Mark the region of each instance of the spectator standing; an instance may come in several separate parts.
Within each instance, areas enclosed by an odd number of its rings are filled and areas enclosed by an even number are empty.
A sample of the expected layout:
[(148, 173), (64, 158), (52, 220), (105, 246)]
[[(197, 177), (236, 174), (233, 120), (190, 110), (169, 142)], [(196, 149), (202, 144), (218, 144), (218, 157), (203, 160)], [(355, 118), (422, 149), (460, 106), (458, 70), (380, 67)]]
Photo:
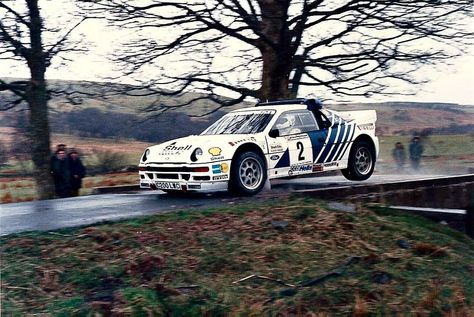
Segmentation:
[(70, 178), (69, 163), (66, 157), (66, 152), (62, 149), (58, 149), (54, 158), (51, 163), (51, 170), (54, 180), (56, 195), (61, 198), (70, 197)]
[(415, 136), (411, 141), (409, 147), (409, 153), (410, 157), (411, 165), (414, 170), (418, 170), (419, 168), (422, 153), (423, 153), (424, 149), (419, 137)]
[(85, 176), (86, 171), (84, 166), (80, 158), (79, 158), (77, 150), (72, 149), (70, 153), (68, 158), (69, 164), (70, 180), (70, 184), (71, 196), (75, 197), (79, 195), (79, 191), (82, 186), (82, 180)]
[(393, 157), (397, 166), (397, 170), (402, 171), (406, 160), (406, 156), (405, 149), (402, 143), (400, 142), (396, 142), (395, 147), (392, 152)]
[(51, 167), (51, 171), (53, 168), (53, 164), (56, 159), (57, 161), (57, 152), (61, 150), (65, 152), (66, 152), (66, 145), (64, 144), (58, 144), (56, 147), (56, 151), (52, 155), (50, 161)]

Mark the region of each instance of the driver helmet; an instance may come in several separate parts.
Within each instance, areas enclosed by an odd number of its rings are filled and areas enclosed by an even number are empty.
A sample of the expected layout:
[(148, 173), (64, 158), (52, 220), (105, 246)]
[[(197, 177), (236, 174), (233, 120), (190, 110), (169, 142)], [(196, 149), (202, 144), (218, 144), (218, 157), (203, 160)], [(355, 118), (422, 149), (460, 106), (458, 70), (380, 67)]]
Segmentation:
[(281, 129), (286, 129), (290, 128), (294, 126), (296, 120), (294, 116), (290, 115), (286, 115), (279, 118), (276, 123), (276, 128)]

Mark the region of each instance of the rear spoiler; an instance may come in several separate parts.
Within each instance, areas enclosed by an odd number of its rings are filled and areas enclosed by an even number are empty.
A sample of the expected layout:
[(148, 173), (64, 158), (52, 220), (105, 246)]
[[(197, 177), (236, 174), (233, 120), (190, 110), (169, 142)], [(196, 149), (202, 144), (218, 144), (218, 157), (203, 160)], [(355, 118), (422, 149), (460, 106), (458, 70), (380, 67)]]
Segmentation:
[(361, 110), (357, 111), (354, 111), (336, 112), (339, 116), (348, 121), (352, 121), (355, 120), (361, 123), (364, 122), (371, 122), (375, 123), (377, 119), (377, 115), (375, 110)]

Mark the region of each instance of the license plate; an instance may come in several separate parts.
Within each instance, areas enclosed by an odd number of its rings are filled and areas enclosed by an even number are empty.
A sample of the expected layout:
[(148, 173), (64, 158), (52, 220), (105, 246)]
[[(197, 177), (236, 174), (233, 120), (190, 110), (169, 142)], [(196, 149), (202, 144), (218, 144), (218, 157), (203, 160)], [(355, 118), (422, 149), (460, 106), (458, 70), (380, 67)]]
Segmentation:
[(155, 182), (157, 189), (170, 189), (177, 190), (181, 189), (180, 184), (177, 182)]

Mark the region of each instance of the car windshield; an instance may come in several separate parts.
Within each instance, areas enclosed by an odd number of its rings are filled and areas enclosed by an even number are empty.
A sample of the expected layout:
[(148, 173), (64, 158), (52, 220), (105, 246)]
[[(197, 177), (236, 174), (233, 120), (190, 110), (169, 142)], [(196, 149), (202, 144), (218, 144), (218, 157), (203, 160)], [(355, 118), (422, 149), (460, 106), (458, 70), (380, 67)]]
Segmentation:
[(270, 121), (274, 113), (273, 111), (260, 111), (258, 112), (231, 113), (224, 116), (205, 130), (201, 135), (231, 134), (252, 134), (262, 132), (266, 127)]

